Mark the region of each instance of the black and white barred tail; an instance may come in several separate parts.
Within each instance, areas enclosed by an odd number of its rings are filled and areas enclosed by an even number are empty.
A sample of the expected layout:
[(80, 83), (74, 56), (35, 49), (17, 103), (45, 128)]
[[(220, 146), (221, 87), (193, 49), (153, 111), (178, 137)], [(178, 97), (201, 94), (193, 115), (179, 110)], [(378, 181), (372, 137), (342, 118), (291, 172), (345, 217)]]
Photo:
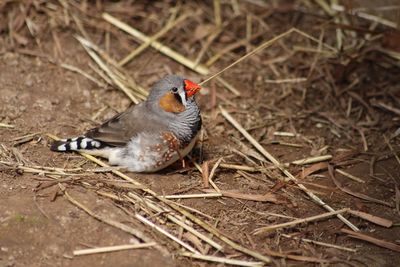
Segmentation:
[(64, 139), (53, 142), (50, 149), (53, 151), (65, 152), (70, 151), (86, 150), (99, 149), (103, 148), (106, 146), (101, 142), (84, 136), (80, 136), (80, 137)]

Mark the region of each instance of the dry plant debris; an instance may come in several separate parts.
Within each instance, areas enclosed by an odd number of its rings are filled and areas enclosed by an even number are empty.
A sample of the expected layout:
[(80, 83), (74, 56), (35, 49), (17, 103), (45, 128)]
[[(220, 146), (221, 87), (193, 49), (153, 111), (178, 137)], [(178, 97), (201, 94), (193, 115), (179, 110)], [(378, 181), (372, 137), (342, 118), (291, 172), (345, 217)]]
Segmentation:
[[(399, 139), (400, 91), (399, 6), (362, 4), (356, 2), (322, 0), (279, 3), (256, 1), (226, 1), (214, 0), (212, 6), (202, 2), (156, 3), (150, 5), (141, 2), (119, 1), (34, 1), (24, 2), (7, 0), (0, 3), (0, 55), (9, 63), (15, 53), (77, 76), (90, 83), (104, 103), (91, 110), (92, 115), (78, 119), (91, 126), (121, 107), (122, 98), (136, 104), (146, 98), (148, 86), (163, 74), (172, 72), (197, 78), (205, 88), (200, 100), (203, 113), (204, 127), (201, 142), (201, 158), (193, 154), (181, 170), (169, 173), (139, 176), (116, 169), (93, 157), (82, 154), (87, 160), (75, 155), (54, 157), (50, 152), (36, 160), (30, 153), (32, 147), (45, 146), (48, 139), (56, 139), (54, 127), (25, 126), (17, 119), (25, 113), (5, 92), (0, 104), (8, 103), (7, 109), (0, 106), (0, 172), (8, 182), (13, 175), (28, 176), (38, 184), (33, 189), (35, 205), (44, 217), (51, 218), (38, 197), (46, 196), (53, 203), (60, 201), (60, 195), (95, 219), (131, 235), (135, 244), (119, 245), (111, 244), (70, 251), (74, 256), (134, 249), (154, 249), (167, 257), (179, 255), (179, 263), (190, 260), (206, 262), (207, 267), (219, 264), (246, 266), (309, 264), (370, 264), (364, 257), (372, 247), (381, 247), (377, 254), (382, 258), (399, 252), (400, 180)], [(114, 211), (123, 212), (130, 221), (120, 221), (88, 206), (73, 195), (78, 188), (94, 192), (97, 198), (111, 201)], [(62, 44), (66, 39), (79, 51), (79, 57), (67, 57), (70, 48)], [(162, 182), (162, 176), (168, 176), (172, 181), (189, 180), (190, 184)], [(34, 104), (45, 111), (47, 103), (42, 99)], [(0, 217), (1, 225), (11, 221), (10, 217)], [(84, 92), (76, 78), (77, 95)], [(108, 99), (107, 94), (115, 94), (114, 100)], [(64, 123), (78, 123), (67, 119)]]

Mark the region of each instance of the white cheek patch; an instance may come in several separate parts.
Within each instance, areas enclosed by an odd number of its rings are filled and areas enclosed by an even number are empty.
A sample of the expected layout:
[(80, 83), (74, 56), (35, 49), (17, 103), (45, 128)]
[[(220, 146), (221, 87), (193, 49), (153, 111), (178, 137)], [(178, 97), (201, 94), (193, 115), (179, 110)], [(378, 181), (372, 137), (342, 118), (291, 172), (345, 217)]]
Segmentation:
[(63, 144), (59, 146), (58, 146), (57, 150), (60, 151), (66, 151), (66, 146), (67, 145)]
[(184, 91), (180, 91), (182, 92), (179, 92), (179, 95), (181, 99), (182, 103), (184, 106), (185, 107), (187, 106), (186, 93)]

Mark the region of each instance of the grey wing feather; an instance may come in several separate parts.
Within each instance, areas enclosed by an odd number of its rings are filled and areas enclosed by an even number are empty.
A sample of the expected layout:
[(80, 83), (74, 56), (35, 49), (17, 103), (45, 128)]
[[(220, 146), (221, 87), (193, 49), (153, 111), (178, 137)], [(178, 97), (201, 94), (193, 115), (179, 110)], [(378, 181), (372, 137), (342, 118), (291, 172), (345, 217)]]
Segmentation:
[(146, 114), (146, 108), (143, 102), (139, 104), (129, 108), (124, 112), (117, 115), (105, 122), (101, 125), (88, 131), (85, 136), (102, 142), (108, 145), (113, 146), (124, 146), (134, 136), (144, 130), (143, 128), (144, 124), (143, 122), (143, 118)]

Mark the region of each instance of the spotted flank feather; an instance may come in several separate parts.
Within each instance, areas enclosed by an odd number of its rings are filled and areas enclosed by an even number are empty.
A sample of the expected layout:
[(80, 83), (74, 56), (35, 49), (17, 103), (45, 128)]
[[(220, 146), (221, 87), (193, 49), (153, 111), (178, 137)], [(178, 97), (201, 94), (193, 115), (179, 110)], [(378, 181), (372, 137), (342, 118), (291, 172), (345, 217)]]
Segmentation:
[(80, 137), (64, 139), (57, 141), (54, 142), (51, 146), (51, 150), (54, 151), (64, 152), (71, 151), (86, 150), (101, 149), (105, 147), (105, 144), (101, 142), (84, 136), (80, 136)]

